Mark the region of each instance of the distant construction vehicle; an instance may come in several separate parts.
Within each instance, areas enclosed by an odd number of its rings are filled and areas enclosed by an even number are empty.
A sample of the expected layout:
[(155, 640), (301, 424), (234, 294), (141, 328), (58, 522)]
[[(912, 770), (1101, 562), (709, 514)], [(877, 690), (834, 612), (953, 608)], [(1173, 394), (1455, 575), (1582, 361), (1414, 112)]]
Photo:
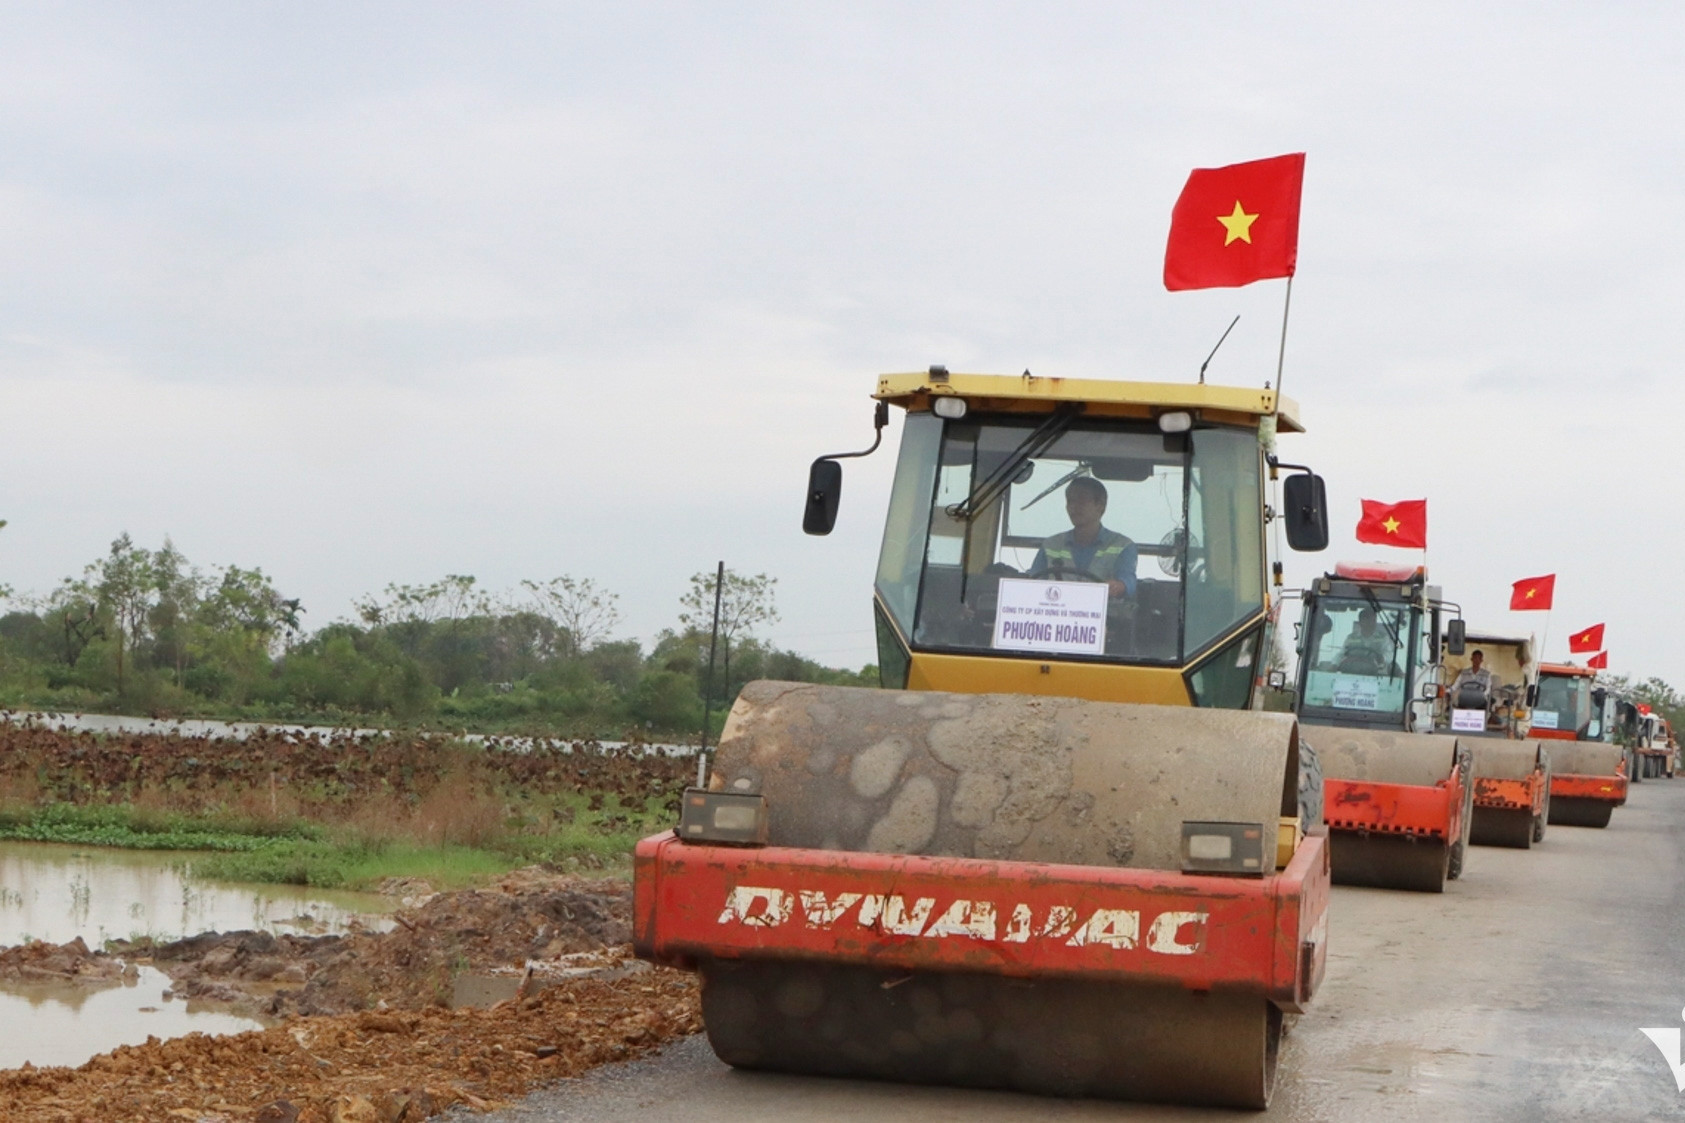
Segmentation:
[(1667, 719), (1653, 712), (1641, 715), (1640, 735), (1636, 745), (1636, 770), (1630, 774), (1633, 780), (1661, 778), (1672, 778), (1675, 774), (1675, 765), (1677, 746), (1670, 724)]
[(1438, 893), (1463, 871), (1471, 817), (1473, 751), (1455, 736), (1433, 736), (1433, 708), (1438, 689), (1440, 620), (1444, 607), (1438, 587), (1427, 585), (1424, 566), (1341, 563), (1302, 592), (1295, 709), (1302, 723), (1302, 737), (1314, 745), (1324, 777), (1324, 813), (1330, 836), (1334, 882)]
[[(1322, 782), (1292, 715), (1249, 712), (1268, 619), (1265, 495), (1275, 431), (1301, 432), (1295, 406), (1266, 390), (931, 371), (879, 379), (879, 434), (891, 403), (906, 412), (876, 576), (874, 605), (883, 691), (759, 681), (744, 688), (730, 713), (706, 787), (687, 791), (679, 828), (636, 848), (634, 941), (639, 956), (701, 972), (705, 1028), (717, 1056), (737, 1067), (1067, 1094), (1262, 1108), (1271, 1094), (1283, 1015), (1304, 1009), (1326, 963), (1329, 847), (1321, 823)], [(1321, 479), (1302, 469), (1285, 478), (1280, 516), (1294, 549), (1321, 549), (1328, 541)], [(814, 462), (803, 528), (823, 535), (833, 527), (842, 477), (835, 456)]]
[(1549, 820), (1551, 762), (1548, 749), (1538, 740), (1519, 739), (1534, 674), (1531, 638), (1467, 632), (1459, 627), (1461, 622), (1449, 622), (1451, 632), (1463, 631), (1448, 647), (1442, 669), (1444, 683), (1435, 721), (1440, 728), (1465, 736), (1474, 756), (1473, 807), (1470, 840), (1473, 845), (1528, 848), (1544, 839)]
[(1551, 766), (1549, 823), (1600, 828), (1608, 826), (1613, 809), (1626, 801), (1628, 783), (1622, 746), (1600, 738), (1606, 734), (1600, 707), (1595, 717), (1599, 727), (1593, 740), (1594, 708), (1592, 702), (1594, 671), (1569, 664), (1541, 664), (1528, 718), (1529, 735), (1548, 744)]

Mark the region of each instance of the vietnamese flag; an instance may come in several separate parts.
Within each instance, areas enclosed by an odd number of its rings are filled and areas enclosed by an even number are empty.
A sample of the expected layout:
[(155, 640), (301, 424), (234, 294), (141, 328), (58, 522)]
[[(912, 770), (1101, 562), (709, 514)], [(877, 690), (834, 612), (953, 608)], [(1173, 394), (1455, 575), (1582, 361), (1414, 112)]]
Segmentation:
[(1570, 653), (1596, 652), (1602, 649), (1605, 625), (1601, 623), (1571, 636), (1568, 641)]
[(1510, 605), (1510, 611), (1549, 610), (1552, 606), (1555, 574), (1520, 580), (1514, 583)]
[(1363, 543), (1426, 549), (1426, 500), (1409, 500), (1390, 504), (1364, 499), (1362, 503), (1362, 515), (1356, 528), (1356, 540)]
[(1605, 651), (1597, 654), (1588, 659), (1587, 664), (1588, 669), (1601, 670), (1606, 670), (1608, 666), (1608, 653)]
[(1299, 153), (1211, 169), (1192, 171), (1173, 209), (1164, 267), (1164, 285), (1170, 291), (1241, 286), (1263, 279), (1291, 277), (1295, 271), (1301, 194), (1305, 156)]
[(1652, 712), (1652, 708), (1650, 705), (1642, 703), (1638, 703), (1636, 707), (1639, 713), (1644, 715), (1648, 715)]

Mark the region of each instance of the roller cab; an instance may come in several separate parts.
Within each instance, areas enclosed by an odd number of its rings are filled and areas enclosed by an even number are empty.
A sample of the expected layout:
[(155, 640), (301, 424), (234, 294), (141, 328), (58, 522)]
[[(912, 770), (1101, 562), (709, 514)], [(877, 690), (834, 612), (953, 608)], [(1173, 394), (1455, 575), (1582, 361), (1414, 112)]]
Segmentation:
[(1546, 746), (1525, 738), (1529, 701), (1537, 698), (1533, 637), (1464, 631), (1454, 645), (1447, 634), (1441, 653), (1441, 687), (1434, 726), (1443, 732), (1456, 732), (1472, 750), (1473, 798), (1470, 831), (1470, 844), (1527, 849), (1544, 839), (1549, 820), (1550, 756)]
[[(1295, 406), (1270, 392), (1228, 387), (961, 374), (938, 369), (878, 380), (878, 429), (895, 406), (906, 413), (873, 592), (883, 690), (766, 682), (749, 684), (734, 703), (705, 786), (689, 791), (678, 830), (645, 840), (636, 850), (634, 935), (640, 956), (701, 973), (706, 1030), (717, 1056), (738, 1067), (1093, 1096), (1262, 1108), (1270, 1096), (1283, 1020), (1309, 1003), (1325, 969), (1330, 871), (1316, 764), (1292, 716), (1250, 711), (1269, 615), (1264, 497), (1276, 433), (1299, 431)], [(1322, 480), (1300, 468), (1284, 478), (1283, 520), (1293, 548), (1321, 548), (1327, 539)], [(803, 529), (828, 534), (836, 518), (845, 453), (814, 462)]]
[(1303, 592), (1295, 708), (1303, 725), (1302, 738), (1313, 743), (1324, 777), (1325, 817), (1329, 832), (1334, 882), (1437, 893), (1461, 873), (1471, 825), (1471, 750), (1456, 736), (1433, 733), (1439, 626), (1444, 606), (1438, 588), (1427, 584), (1423, 566), (1343, 563)]
[(1621, 745), (1602, 739), (1608, 732), (1599, 707), (1593, 708), (1595, 671), (1571, 665), (1541, 664), (1531, 711), (1530, 736), (1546, 743), (1551, 763), (1549, 823), (1600, 828), (1608, 826), (1614, 808), (1625, 802), (1627, 795), (1626, 754)]

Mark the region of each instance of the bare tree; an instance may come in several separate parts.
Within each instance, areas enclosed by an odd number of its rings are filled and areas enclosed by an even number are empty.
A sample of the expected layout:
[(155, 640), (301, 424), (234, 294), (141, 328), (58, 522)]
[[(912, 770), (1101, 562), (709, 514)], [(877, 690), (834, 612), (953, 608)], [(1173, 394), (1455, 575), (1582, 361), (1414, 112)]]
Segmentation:
[[(720, 636), (729, 644), (740, 635), (751, 635), (757, 627), (778, 622), (779, 616), (775, 604), (776, 579), (763, 574), (745, 576), (728, 569), (724, 573), (720, 602)], [(712, 629), (716, 572), (703, 571), (690, 577), (690, 589), (681, 599), (680, 623), (695, 633), (708, 634)]]
[(458, 620), (495, 611), (496, 606), (491, 596), (476, 587), (476, 578), (469, 575), (448, 575), (441, 580), (425, 585), (406, 585), (390, 584), (386, 587), (383, 600), (370, 596), (353, 602), (361, 619), (370, 627), (412, 622), (431, 623), (440, 620)]
[(123, 694), (125, 678), (125, 651), (132, 653), (146, 632), (156, 593), (151, 554), (146, 549), (135, 547), (127, 532), (112, 542), (108, 556), (100, 562), (88, 567), (88, 576), (96, 581), (94, 585), (102, 609), (110, 615), (117, 633), (116, 667), (118, 695)]
[(578, 656), (606, 639), (621, 620), (617, 594), (604, 589), (592, 579), (561, 576), (545, 582), (522, 580), (521, 585), (527, 592), (534, 611), (551, 620), (566, 632), (570, 655)]

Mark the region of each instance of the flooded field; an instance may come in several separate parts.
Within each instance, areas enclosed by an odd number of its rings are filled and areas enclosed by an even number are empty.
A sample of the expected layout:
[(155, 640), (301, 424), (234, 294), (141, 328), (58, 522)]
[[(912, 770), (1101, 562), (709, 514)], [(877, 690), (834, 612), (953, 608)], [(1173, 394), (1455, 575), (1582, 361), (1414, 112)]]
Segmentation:
[[(248, 929), (282, 933), (337, 934), (356, 923), (371, 930), (385, 930), (392, 902), (377, 895), (315, 891), (293, 887), (210, 882), (196, 879), (178, 866), (192, 855), (33, 843), (0, 843), (0, 947), (40, 940), (59, 945), (79, 938), (95, 950), (111, 939), (150, 937), (162, 941), (203, 933)], [(260, 1021), (167, 996), (172, 980), (152, 967), (141, 963), (120, 978), (95, 982), (50, 979), (0, 982), (0, 1067), (74, 1065), (121, 1044), (143, 1044), (149, 1035), (165, 1039), (192, 1032), (225, 1033), (260, 1027)]]
[(0, 947), (36, 939), (58, 944), (80, 937), (93, 949), (110, 939), (149, 937), (165, 940), (212, 931), (251, 929), (278, 932), (339, 933), (355, 918), (372, 925), (381, 924), (392, 903), (377, 895), (314, 890), (299, 887), (206, 882), (184, 874), (178, 864), (191, 861), (192, 855), (166, 851), (116, 850), (74, 845), (0, 842)]

